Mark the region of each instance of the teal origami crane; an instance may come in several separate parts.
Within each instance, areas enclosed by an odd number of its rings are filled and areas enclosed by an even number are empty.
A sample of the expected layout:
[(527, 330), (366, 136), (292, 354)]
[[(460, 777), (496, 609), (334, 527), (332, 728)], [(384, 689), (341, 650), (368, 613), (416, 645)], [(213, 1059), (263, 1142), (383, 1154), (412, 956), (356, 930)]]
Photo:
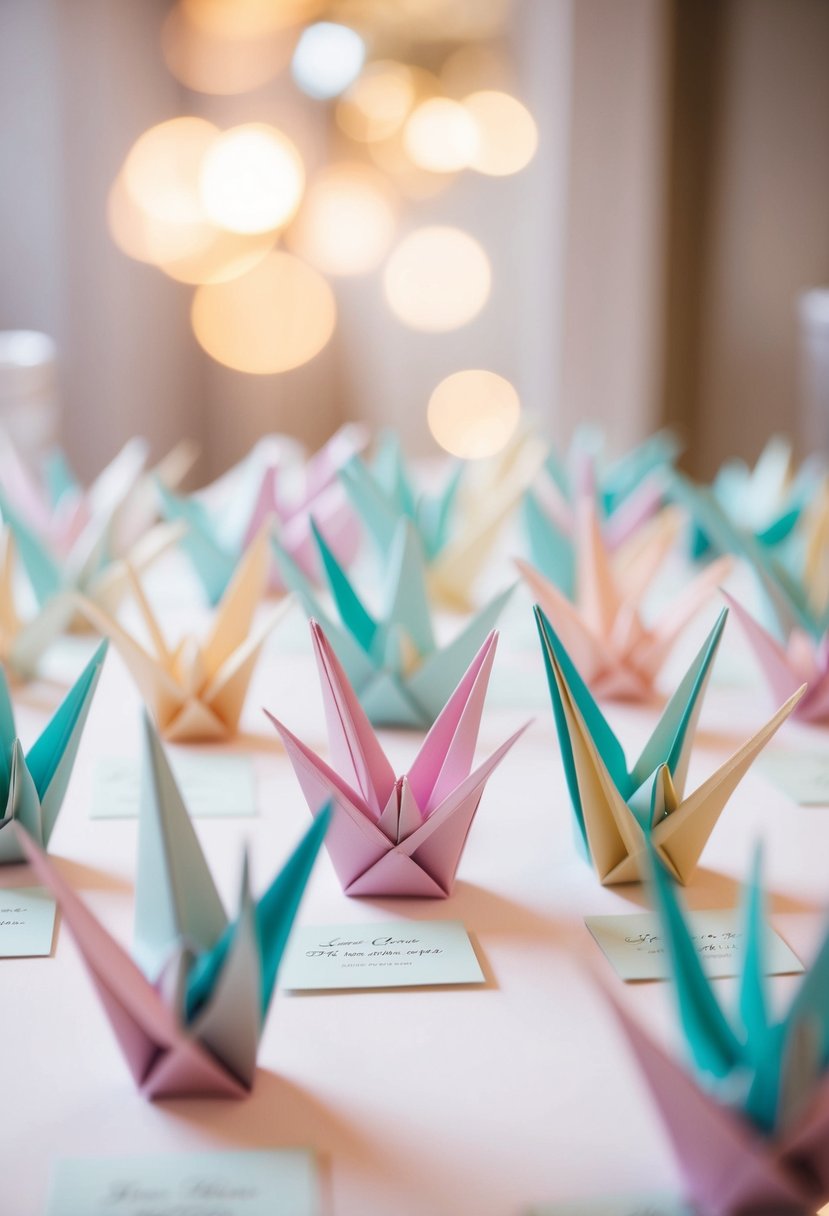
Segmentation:
[(703, 967), (699, 951), (671, 881), (656, 860), (652, 867), (652, 888), (670, 961), (683, 1031), (696, 1078), (666, 1055), (621, 1007), (618, 1014), (672, 1140), (691, 1197), (706, 1216), (748, 1216), (757, 1212), (777, 1216), (812, 1216), (829, 1196), (829, 931), (782, 1020), (775, 1019), (765, 978), (767, 924), (758, 859), (744, 894), (743, 931), (740, 947), (741, 971), (736, 1007), (726, 1014)]
[(381, 611), (375, 616), (368, 610), (319, 532), (314, 532), (325, 575), (339, 618), (338, 623), (324, 610), (305, 576), (282, 548), (275, 544), (274, 550), (285, 584), (299, 596), (308, 615), (319, 621), (373, 725), (427, 728), (433, 724), (497, 619), (512, 591), (512, 586), (492, 599), (447, 646), (438, 647), (432, 622), (423, 559), (417, 535), (409, 520), (401, 520), (389, 556)]
[(579, 846), (605, 885), (637, 881), (647, 876), (647, 848), (652, 847), (673, 876), (684, 884), (691, 878), (705, 845), (727, 801), (757, 755), (797, 705), (806, 688), (802, 686), (765, 725), (691, 794), (685, 795), (685, 785), (701, 703), (728, 612), (724, 610), (668, 704), (636, 763), (629, 770), (624, 751), (543, 612), (537, 606), (535, 611)]
[(247, 858), (243, 862), (238, 916), (229, 921), (159, 739), (145, 714), (144, 721), (145, 751), (140, 805), (134, 960), (105, 930), (32, 840), (20, 833), (25, 852), (39, 876), (56, 897), (86, 963), (137, 1085), (150, 1098), (181, 1096), (244, 1097), (255, 1078), (258, 1045), (273, 996), (280, 962), (303, 894), (328, 825), (329, 811), (315, 819), (291, 856), (258, 901), (250, 893)]
[(25, 754), (16, 732), (13, 710), (4, 671), (0, 666), (0, 789), (5, 789), (5, 812), (0, 824), (0, 864), (20, 862), (26, 860), (14, 824), (18, 822), (41, 847), (47, 848), (64, 800), (87, 717), (107, 649), (105, 640), (100, 645), (33, 746)]

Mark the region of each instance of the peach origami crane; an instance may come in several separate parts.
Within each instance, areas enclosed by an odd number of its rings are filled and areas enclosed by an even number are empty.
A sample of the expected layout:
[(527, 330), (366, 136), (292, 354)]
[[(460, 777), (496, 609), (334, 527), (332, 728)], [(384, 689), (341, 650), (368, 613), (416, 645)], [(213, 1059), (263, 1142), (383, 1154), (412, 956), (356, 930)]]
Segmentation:
[(621, 745), (590, 694), (563, 645), (539, 606), (535, 611), (579, 845), (604, 885), (638, 881), (648, 874), (648, 848), (652, 848), (675, 879), (686, 884), (692, 876), (703, 849), (725, 805), (757, 755), (791, 713), (805, 689), (796, 691), (769, 721), (691, 794), (685, 795), (685, 783), (702, 699), (727, 615), (725, 609), (668, 704), (638, 760), (629, 771)]
[(252, 628), (255, 612), (264, 592), (269, 560), (268, 530), (266, 525), (244, 556), (216, 612), (211, 629), (203, 643), (189, 634), (171, 650), (134, 571), (130, 570), (131, 589), (151, 639), (152, 651), (141, 644), (119, 623), (93, 603), (81, 603), (91, 623), (113, 640), (133, 677), (163, 736), (171, 741), (217, 740), (235, 734), (250, 679), (265, 639), (290, 606), (287, 601), (266, 616), (257, 628)]
[(75, 939), (137, 1086), (146, 1097), (245, 1097), (254, 1082), (258, 1045), (274, 992), (279, 964), (303, 893), (327, 826), (327, 814), (320, 814), (258, 902), (251, 897), (245, 857), (237, 919), (229, 922), (160, 742), (145, 716), (145, 754), (140, 805), (134, 961), (92, 914), (29, 836), (20, 831), (21, 845), (41, 881), (50, 888)]
[(722, 593), (740, 624), (776, 699), (788, 697), (803, 684), (807, 685), (807, 690), (794, 711), (794, 716), (810, 722), (829, 722), (829, 631), (816, 642), (806, 632), (796, 627), (792, 628), (785, 645), (781, 645), (746, 609), (727, 592)]
[(764, 940), (766, 925), (762, 895), (755, 877), (748, 890), (739, 1002), (733, 1015), (727, 1016), (716, 998), (668, 877), (656, 865), (654, 885), (686, 1041), (699, 1081), (670, 1059), (620, 1006), (612, 1002), (671, 1138), (691, 1197), (706, 1216), (812, 1216), (829, 1198), (829, 1079), (825, 1070), (829, 1043), (829, 936), (825, 937), (812, 969), (806, 974), (784, 1019), (775, 1023), (764, 979)]
[(460, 857), (487, 779), (526, 727), (522, 727), (473, 772), (472, 765), (488, 681), (497, 643), (497, 633), (491, 632), (428, 734), (408, 772), (397, 778), (344, 672), (318, 623), (310, 622), (323, 695), (332, 764), (328, 765), (272, 715), (267, 714), (280, 734), (313, 816), (330, 803), (335, 809), (326, 845), (345, 893), (355, 896), (447, 897), (451, 892)]
[(574, 553), (575, 568), (573, 603), (565, 590), (561, 590), (526, 562), (515, 559), (521, 574), (567, 648), (587, 685), (599, 697), (624, 700), (647, 700), (653, 696), (656, 680), (677, 638), (730, 569), (730, 558), (722, 558), (696, 577), (654, 626), (645, 624), (641, 605), (655, 572), (673, 543), (675, 532), (671, 520), (662, 521), (639, 543), (639, 550), (622, 573), (614, 567), (601, 534), (596, 508), (591, 496), (581, 498), (577, 508), (578, 525)]
[[(360, 525), (336, 476), (341, 466), (365, 445), (363, 428), (351, 425), (340, 429), (307, 463), (288, 458), (286, 446), (275, 435), (260, 441), (242, 463), (211, 486), (189, 498), (179, 497), (159, 482), (158, 490), (163, 511), (167, 519), (185, 522), (188, 529), (180, 541), (212, 605), (218, 603), (242, 554), (251, 543), (269, 517), (283, 546), (307, 577), (317, 583), (320, 573), (319, 560), (311, 528), (311, 515), (333, 552), (347, 565), (356, 554), (360, 541)], [(271, 571), (271, 587), (283, 589), (275, 570)]]

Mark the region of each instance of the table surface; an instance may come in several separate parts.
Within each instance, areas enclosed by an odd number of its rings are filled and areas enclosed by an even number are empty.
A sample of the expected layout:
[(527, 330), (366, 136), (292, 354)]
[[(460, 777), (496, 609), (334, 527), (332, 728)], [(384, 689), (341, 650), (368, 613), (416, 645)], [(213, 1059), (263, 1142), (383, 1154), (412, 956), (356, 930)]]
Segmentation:
[[(36, 1216), (44, 1210), (51, 1162), (62, 1156), (190, 1151), (218, 1148), (308, 1146), (318, 1154), (327, 1216), (517, 1216), (536, 1203), (629, 1191), (679, 1188), (671, 1147), (601, 991), (604, 983), (661, 1042), (678, 1046), (673, 996), (668, 984), (621, 985), (584, 927), (585, 915), (640, 910), (647, 902), (640, 886), (604, 890), (573, 848), (571, 816), (528, 596), (519, 588), (506, 615), (479, 744), (482, 757), (531, 715), (534, 723), (489, 781), (464, 854), (454, 895), (445, 901), (350, 899), (342, 894), (327, 854), (320, 857), (298, 916), (303, 924), (397, 919), (461, 919), (469, 929), (486, 977), (484, 986), (314, 994), (278, 993), (264, 1030), (254, 1090), (245, 1101), (193, 1100), (146, 1102), (136, 1091), (69, 931), (59, 925), (52, 959), (3, 960), (0, 981), (3, 1131), (0, 1137), (0, 1208), (5, 1216)], [(298, 607), (270, 638), (250, 688), (239, 738), (227, 747), (252, 754), (256, 778), (258, 818), (196, 820), (197, 832), (228, 907), (235, 898), (243, 842), (249, 843), (255, 890), (266, 884), (309, 821), (307, 808), (289, 763), (260, 708), (265, 705), (315, 748), (326, 748), (321, 704), (305, 621)], [(686, 897), (693, 908), (733, 906), (757, 839), (764, 839), (766, 878), (775, 925), (804, 961), (811, 957), (824, 921), (829, 810), (796, 806), (755, 768), (744, 778), (713, 834)], [(50, 852), (96, 914), (126, 944), (131, 937), (137, 821), (91, 820), (88, 813), (96, 764), (102, 755), (139, 755), (140, 699), (125, 668), (111, 646)], [(704, 708), (690, 774), (691, 789), (771, 714), (772, 707), (731, 623)], [(172, 554), (149, 578), (151, 595), (162, 596), (171, 636), (191, 620), (200, 593), (181, 557)], [(30, 743), (62, 691), (46, 682), (17, 692), (18, 727), (25, 746)], [(631, 754), (655, 720), (655, 707), (610, 707), (606, 711)], [(71, 638), (56, 649), (50, 669), (77, 672), (92, 643)], [(415, 752), (420, 735), (382, 731), (390, 756), (402, 769)], [(691, 630), (671, 668), (678, 670), (717, 613), (710, 604)], [(779, 746), (825, 744), (825, 732), (789, 723)], [(8, 887), (32, 882), (25, 867), (5, 867), (0, 884)], [(795, 979), (771, 979), (775, 1001), (790, 995)], [(722, 980), (717, 991), (730, 998), (734, 981)]]

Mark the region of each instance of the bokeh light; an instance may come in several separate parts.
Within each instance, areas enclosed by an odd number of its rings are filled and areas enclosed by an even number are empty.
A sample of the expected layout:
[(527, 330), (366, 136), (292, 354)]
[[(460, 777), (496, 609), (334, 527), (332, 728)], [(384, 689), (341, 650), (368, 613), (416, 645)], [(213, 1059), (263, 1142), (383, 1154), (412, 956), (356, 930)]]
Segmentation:
[(418, 331), (441, 332), (453, 330), (471, 321), (481, 310), (489, 296), (491, 279), (489, 259), (479, 242), (463, 230), (447, 226), (431, 226), (417, 229), (402, 240), (391, 254), (385, 267), (383, 279), (385, 296), (392, 311), (404, 324)]
[(215, 38), (224, 39), (256, 39), (278, 30), (285, 29), (313, 19), (322, 7), (322, 0), (180, 0), (188, 22)]
[(207, 217), (220, 227), (239, 233), (254, 233), (272, 230), (287, 223), (295, 213), (302, 197), (305, 175), (303, 162), (294, 144), (278, 129), (263, 123), (251, 123), (229, 129), (214, 140), (204, 156), (199, 176), (200, 198)]
[(440, 446), (453, 455), (463, 459), (482, 459), (494, 456), (506, 446), (516, 429), (520, 416), (520, 401), (514, 386), (502, 376), (483, 369), (469, 369), (454, 373), (439, 383), (432, 394), (427, 409), (427, 420), (431, 433)]
[(350, 86), (359, 75), (365, 60), (365, 45), (359, 34), (349, 27), (331, 22), (318, 22), (306, 28), (301, 35), (293, 55), (292, 70), (295, 81), (306, 94), (316, 99), (329, 99), (337, 96)]
[(261, 31), (251, 35), (221, 33), (193, 19), (190, 6), (180, 0), (169, 12), (163, 24), (161, 36), (162, 52), (167, 66), (175, 78), (192, 90), (217, 95), (230, 95), (250, 91), (264, 84), (286, 66), (290, 59), (295, 39), (292, 33), (281, 29)]
[(538, 140), (536, 124), (530, 112), (514, 97), (502, 91), (484, 90), (472, 94), (465, 99), (464, 106), (476, 125), (479, 135), (477, 147), (469, 165), (480, 173), (493, 176), (506, 176), (519, 172), (531, 161), (536, 151)]
[(155, 265), (182, 257), (196, 256), (210, 244), (213, 232), (211, 226), (202, 220), (178, 222), (158, 218), (140, 207), (127, 188), (123, 171), (111, 186), (107, 201), (107, 220), (110, 233), (116, 245), (128, 256), (136, 260)]
[(169, 277), (177, 281), (193, 285), (225, 282), (246, 273), (259, 263), (274, 246), (276, 239), (276, 233), (237, 234), (211, 226), (208, 240), (201, 246), (188, 252), (178, 251), (175, 255), (159, 256), (154, 259), (156, 266)]
[(353, 275), (366, 273), (381, 264), (396, 233), (397, 197), (385, 176), (369, 165), (348, 162), (333, 165), (319, 172), (309, 186), (299, 215), (286, 234), (286, 241), (291, 249), (324, 273), (334, 275)]
[(401, 127), (408, 116), (417, 98), (416, 75), (406, 64), (386, 60), (371, 62), (337, 102), (336, 119), (342, 131), (356, 141), (365, 143), (386, 139)]
[(508, 65), (502, 50), (497, 49), (495, 45), (476, 41), (461, 45), (447, 57), (440, 69), (440, 85), (444, 95), (462, 100), (471, 93), (484, 89), (504, 89), (508, 86), (510, 75)]
[(204, 119), (189, 116), (173, 119), (150, 128), (138, 138), (126, 157), (122, 172), (124, 187), (131, 200), (144, 213), (161, 221), (183, 225), (202, 222), (204, 217), (199, 194), (199, 177), (205, 155), (218, 134), (218, 128)]
[(421, 102), (406, 121), (404, 137), (405, 150), (415, 165), (434, 173), (452, 173), (467, 167), (478, 155), (480, 139), (477, 123), (465, 106), (449, 98), (434, 97)]
[(336, 321), (336, 305), (331, 287), (317, 271), (291, 254), (276, 250), (270, 253), (250, 272), (225, 283), (197, 287), (190, 314), (196, 340), (213, 359), (235, 370), (260, 375), (284, 372), (306, 363), (322, 350), (332, 335)]

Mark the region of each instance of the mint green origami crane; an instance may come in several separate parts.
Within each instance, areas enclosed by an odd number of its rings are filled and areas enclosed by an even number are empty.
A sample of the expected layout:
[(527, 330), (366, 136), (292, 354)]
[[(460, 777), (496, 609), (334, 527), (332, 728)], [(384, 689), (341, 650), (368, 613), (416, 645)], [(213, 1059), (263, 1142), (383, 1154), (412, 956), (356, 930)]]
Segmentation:
[(229, 921), (156, 732), (144, 715), (145, 743), (139, 821), (134, 957), (130, 957), (86, 907), (41, 850), (21, 833), (23, 847), (36, 872), (56, 897), (88, 967), (136, 1084), (147, 1097), (197, 1096), (244, 1097), (255, 1078), (258, 1045), (274, 993), (279, 965), (303, 894), (328, 825), (331, 812), (324, 810), (313, 822), (259, 901), (250, 893), (247, 857), (243, 863), (238, 916)]
[(5, 789), (5, 812), (0, 824), (0, 865), (25, 861), (18, 834), (11, 825), (18, 822), (41, 847), (47, 848), (65, 796), (88, 713), (108, 646), (105, 640), (100, 645), (33, 746), (25, 754), (16, 732), (13, 710), (4, 671), (0, 666), (0, 789)]
[(623, 750), (542, 610), (537, 605), (535, 611), (567, 781), (575, 819), (577, 842), (605, 885), (636, 881), (647, 876), (647, 850), (652, 847), (677, 881), (687, 882), (728, 799), (761, 749), (792, 711), (805, 690), (803, 685), (772, 718), (691, 794), (685, 795), (685, 783), (702, 699), (727, 615), (725, 608), (674, 694), (635, 764), (630, 770)]
[(422, 554), (416, 531), (409, 520), (401, 520), (389, 554), (382, 606), (377, 616), (371, 614), (318, 531), (314, 531), (327, 583), (340, 618), (338, 623), (323, 608), (306, 578), (285, 551), (274, 541), (276, 559), (286, 585), (299, 596), (308, 615), (319, 620), (368, 717), (374, 725), (426, 728), (432, 725), (496, 621), (513, 588), (506, 589), (487, 604), (448, 646), (438, 647), (433, 629)]

